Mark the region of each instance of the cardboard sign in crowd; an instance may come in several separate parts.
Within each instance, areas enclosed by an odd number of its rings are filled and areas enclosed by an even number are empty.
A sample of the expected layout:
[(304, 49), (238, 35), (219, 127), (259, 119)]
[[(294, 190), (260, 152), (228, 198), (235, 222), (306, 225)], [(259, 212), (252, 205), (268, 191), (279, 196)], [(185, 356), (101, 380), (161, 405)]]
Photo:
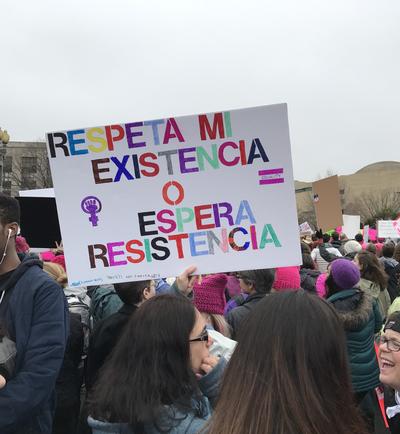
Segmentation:
[(70, 284), (77, 286), (119, 282), (177, 275), (188, 265), (196, 264), (200, 273), (206, 273), (296, 265), (301, 262), (286, 104), (231, 111), (111, 125), (47, 133), (47, 145)]

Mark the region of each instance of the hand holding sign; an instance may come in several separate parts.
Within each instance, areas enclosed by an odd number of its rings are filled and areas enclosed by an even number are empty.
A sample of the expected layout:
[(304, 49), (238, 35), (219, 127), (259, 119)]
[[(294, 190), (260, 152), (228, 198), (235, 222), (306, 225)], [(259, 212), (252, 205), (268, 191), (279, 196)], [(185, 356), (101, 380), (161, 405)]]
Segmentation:
[(193, 286), (197, 279), (197, 276), (193, 276), (193, 274), (196, 270), (198, 268), (194, 265), (192, 265), (187, 268), (177, 277), (176, 282), (178, 288), (183, 294), (187, 295), (191, 293), (193, 289)]

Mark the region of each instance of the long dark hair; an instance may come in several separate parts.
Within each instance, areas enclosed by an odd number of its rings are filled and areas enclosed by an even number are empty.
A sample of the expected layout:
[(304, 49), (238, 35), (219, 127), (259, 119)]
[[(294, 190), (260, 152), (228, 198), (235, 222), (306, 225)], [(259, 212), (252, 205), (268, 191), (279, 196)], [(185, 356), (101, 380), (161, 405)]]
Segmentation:
[[(196, 410), (200, 416), (204, 410), (201, 404), (201, 398), (196, 379), (190, 364), (189, 336), (194, 326), (196, 318), (195, 308), (187, 298), (170, 295), (160, 295), (147, 301), (134, 313), (110, 358), (108, 359), (92, 392), (89, 406), (91, 416), (99, 420), (128, 423), (137, 432), (143, 432), (143, 426), (148, 423), (157, 425), (162, 407), (173, 405), (176, 410), (184, 411)], [(175, 422), (173, 416), (170, 421), (171, 425), (159, 429), (168, 431)], [(194, 400), (198, 405), (193, 405)]]
[(388, 278), (382, 266), (379, 261), (375, 255), (369, 252), (364, 251), (357, 254), (356, 257), (360, 265), (360, 271), (361, 277), (365, 279), (375, 283), (379, 285), (382, 292), (387, 286)]
[(271, 294), (258, 303), (251, 316), (241, 329), (237, 347), (225, 372), (219, 400), (215, 411), (207, 430), (207, 434), (365, 434), (363, 422), (354, 403), (348, 364), (344, 332), (334, 309), (325, 301), (316, 296), (303, 291), (292, 293), (281, 293)]

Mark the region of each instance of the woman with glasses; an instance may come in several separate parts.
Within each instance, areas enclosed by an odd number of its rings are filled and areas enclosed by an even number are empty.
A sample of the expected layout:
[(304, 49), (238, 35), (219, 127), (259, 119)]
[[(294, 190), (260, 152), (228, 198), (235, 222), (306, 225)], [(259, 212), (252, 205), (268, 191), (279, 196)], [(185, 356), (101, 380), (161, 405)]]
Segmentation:
[(138, 310), (128, 324), (112, 355), (106, 364), (93, 391), (89, 422), (94, 434), (116, 433), (153, 434), (164, 432), (175, 434), (184, 433), (191, 434), (197, 433), (211, 415), (212, 408), (218, 392), (218, 386), (226, 361), (210, 355), (209, 348), (212, 342), (208, 335), (205, 321), (189, 300), (184, 297), (169, 295), (160, 295), (144, 303)]
[(390, 315), (385, 325), (383, 334), (379, 337), (379, 354), (380, 376), (380, 380), (385, 386), (385, 407), (389, 425), (392, 434), (400, 434), (400, 312), (396, 312)]

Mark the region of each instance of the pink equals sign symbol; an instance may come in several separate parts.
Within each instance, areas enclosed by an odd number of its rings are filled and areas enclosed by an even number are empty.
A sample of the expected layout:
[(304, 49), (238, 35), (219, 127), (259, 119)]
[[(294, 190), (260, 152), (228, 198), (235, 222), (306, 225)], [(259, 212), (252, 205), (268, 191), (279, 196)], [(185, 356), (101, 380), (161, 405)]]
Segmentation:
[(278, 169), (274, 169), (260, 170), (258, 173), (260, 177), (259, 183), (260, 185), (273, 184), (277, 184), (284, 183), (283, 172), (283, 168), (276, 168)]

